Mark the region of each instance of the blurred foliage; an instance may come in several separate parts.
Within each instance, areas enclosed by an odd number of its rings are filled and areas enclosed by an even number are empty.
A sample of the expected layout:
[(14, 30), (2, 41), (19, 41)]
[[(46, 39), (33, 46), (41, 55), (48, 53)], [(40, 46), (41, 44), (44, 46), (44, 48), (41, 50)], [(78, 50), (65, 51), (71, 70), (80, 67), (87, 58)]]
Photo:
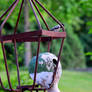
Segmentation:
[(82, 45), (79, 39), (76, 34), (75, 35), (73, 31), (69, 31), (69, 28), (67, 31), (67, 37), (65, 41), (65, 43), (63, 49), (64, 47), (63, 51), (62, 55), (63, 53), (62, 59), (63, 65), (64, 63), (63, 67), (66, 68), (81, 68), (79, 67), (84, 68), (85, 66), (85, 55), (84, 54)]
[(81, 24), (80, 32), (77, 32), (78, 35), (83, 45), (85, 54), (86, 56), (86, 64), (89, 68), (89, 66), (92, 67), (92, 53), (91, 55), (92, 51), (92, 47), (91, 49), (92, 45), (92, 0), (81, 0), (80, 3), (81, 6), (83, 11), (82, 14), (84, 15), (81, 16), (81, 20), (85, 21), (83, 22), (85, 23)]
[[(71, 68), (84, 67), (85, 61), (85, 60), (88, 61), (85, 53), (90, 52), (91, 52), (92, 42), (92, 35), (87, 33), (92, 33), (92, 0), (39, 0), (46, 8), (47, 9), (59, 20), (65, 25), (65, 28), (67, 33), (67, 37), (65, 40), (62, 56), (62, 62), (63, 68)], [(3, 34), (11, 34), (13, 31), (16, 21), (19, 10), (20, 5), (21, 1), (21, 0), (19, 2), (19, 3), (5, 25), (3, 30)], [(10, 61), (10, 65), (12, 65), (12, 63), (15, 63), (14, 53), (13, 52), (14, 48), (13, 47), (9, 45), (5, 45), (6, 49), (7, 49), (8, 61)], [(23, 63), (24, 59), (24, 44), (19, 43), (18, 42), (17, 47), (19, 54), (19, 62), (21, 66), (25, 63)], [(14, 0), (0, 0), (0, 17), (3, 12), (4, 14), (4, 12)], [(29, 17), (30, 25), (31, 25), (30, 28), (32, 30), (34, 30), (38, 28), (35, 18), (31, 9), (30, 7), (30, 14), (29, 12), (30, 19)], [(56, 25), (56, 24), (43, 10), (40, 6), (38, 6), (42, 14), (46, 20), (47, 24), (48, 23), (50, 28)], [(57, 56), (60, 46), (61, 42), (59, 39), (58, 41), (54, 40), (52, 43), (51, 52), (55, 53)], [(23, 27), (24, 21), (24, 15), (23, 17), (24, 12), (22, 10), (22, 13), (20, 19), (18, 28), (17, 33), (23, 32), (24, 30), (24, 25)], [(37, 45), (37, 43), (32, 43), (32, 50), (33, 56), (36, 55)], [(43, 52), (47, 50), (47, 46), (46, 43), (41, 43), (41, 47), (40, 51)], [(43, 28), (46, 29), (46, 28), (42, 21), (40, 17), (39, 18), (40, 20)], [(5, 17), (4, 17), (0, 23), (2, 22)], [(1, 60), (1, 55), (0, 58)], [(9, 52), (8, 50), (9, 48)], [(86, 57), (86, 60), (85, 58)]]

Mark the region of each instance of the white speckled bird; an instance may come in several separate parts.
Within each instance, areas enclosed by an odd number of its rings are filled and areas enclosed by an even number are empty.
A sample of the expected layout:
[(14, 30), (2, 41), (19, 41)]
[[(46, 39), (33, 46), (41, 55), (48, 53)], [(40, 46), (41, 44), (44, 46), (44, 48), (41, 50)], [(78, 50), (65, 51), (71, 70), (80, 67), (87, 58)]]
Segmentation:
[(59, 32), (61, 28), (61, 26), (59, 25), (57, 25), (53, 27), (50, 31)]
[[(39, 84), (44, 88), (49, 88), (52, 82), (53, 78), (54, 71), (57, 63), (57, 58), (54, 54), (47, 52), (39, 54), (38, 65), (37, 74), (36, 79), (36, 83)], [(58, 83), (62, 73), (62, 70), (60, 62), (59, 63), (58, 68), (56, 74), (56, 75), (53, 86), (48, 90), (46, 91), (51, 92), (60, 92), (58, 88)], [(30, 76), (34, 81), (34, 72), (35, 68), (36, 56), (34, 56), (30, 62), (29, 66), (29, 70)]]

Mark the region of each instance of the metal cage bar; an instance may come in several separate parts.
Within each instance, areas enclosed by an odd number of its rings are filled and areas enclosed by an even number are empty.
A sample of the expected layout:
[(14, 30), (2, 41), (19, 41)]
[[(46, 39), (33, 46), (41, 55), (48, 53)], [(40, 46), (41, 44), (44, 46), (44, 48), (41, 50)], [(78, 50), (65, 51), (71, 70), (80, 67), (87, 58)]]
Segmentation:
[(13, 7), (17, 0), (15, 0), (9, 8), (0, 16), (0, 20), (6, 15), (9, 10)]
[[(48, 31), (49, 30), (50, 30), (48, 25), (42, 15), (40, 11), (34, 1), (35, 0), (31, 0), (33, 3), (35, 7), (43, 21)], [(50, 42), (49, 40), (48, 45), (48, 53), (50, 50), (51, 40)]]
[[(40, 30), (37, 30), (37, 31), (24, 33), (16, 34), (17, 29), (20, 17), (23, 6), (24, 0), (22, 0), (17, 19), (14, 31), (14, 34), (13, 35), (3, 36), (1, 32), (2, 32), (2, 27), (3, 29), (4, 25), (13, 11), (17, 5), (19, 1), (20, 0), (15, 0), (12, 4), (4, 13), (0, 18), (0, 20), (2, 19), (4, 15), (6, 15), (8, 11), (10, 11), (8, 15), (6, 17), (2, 23), (0, 27), (0, 42), (2, 47), (4, 59), (5, 65), (7, 76), (9, 87), (10, 89), (5, 88), (2, 82), (1, 77), (0, 78), (0, 84), (2, 88), (6, 91), (23, 92), (26, 90), (29, 90), (30, 92), (35, 91), (37, 92), (40, 91), (46, 92), (47, 88), (39, 88), (38, 84), (37, 86), (36, 83), (37, 69), (38, 65), (38, 61), (40, 49), (40, 42), (45, 41), (45, 42), (48, 41), (48, 51), (50, 51), (51, 41), (55, 39), (62, 38), (61, 46), (59, 51), (58, 58), (57, 62), (56, 67), (53, 74), (53, 78), (50, 88), (53, 86), (54, 81), (56, 74), (60, 58), (61, 53), (62, 51), (64, 40), (65, 36), (66, 38), (66, 33), (64, 32), (51, 32), (48, 25), (45, 20), (36, 4), (36, 3), (51, 17), (54, 21), (60, 25), (63, 31), (65, 31), (64, 26), (61, 22), (60, 22), (45, 8), (44, 7), (38, 0), (29, 0), (29, 2), (35, 17)], [(20, 75), (19, 71), (18, 56), (16, 44), (18, 42), (28, 42), (26, 41), (33, 42), (38, 42), (37, 52), (35, 65), (34, 76), (33, 84), (31, 85), (25, 85), (21, 86), (20, 83)], [(10, 42), (14, 44), (15, 60), (16, 58), (17, 73), (18, 85), (16, 89), (13, 89), (11, 84), (9, 70), (8, 72), (8, 67), (6, 55), (5, 51), (4, 42), (6, 43)], [(47, 32), (46, 30), (42, 30), (42, 28), (39, 20), (37, 15), (35, 11), (36, 8), (37, 11), (44, 23), (47, 29)], [(33, 8), (35, 7), (35, 9)]]
[(12, 86), (10, 80), (10, 76), (8, 70), (7, 60), (5, 52), (5, 50), (3, 42), (1, 42), (1, 46), (2, 46), (3, 53), (5, 64), (5, 65), (7, 76), (8, 81), (10, 89), (12, 89)]
[(34, 77), (33, 88), (35, 87), (36, 78), (37, 68), (38, 64), (38, 60), (40, 48), (40, 44), (41, 38), (39, 36), (39, 39), (37, 51), (37, 53), (36, 57), (37, 55), (36, 60), (35, 69), (34, 73)]
[(22, 1), (19, 12), (16, 24), (14, 31), (14, 34), (16, 34), (16, 31), (18, 26), (19, 20), (21, 13), (23, 6), (24, 0), (22, 0)]
[(20, 0), (17, 0), (13, 7), (12, 8), (7, 16), (4, 20), (0, 27), (0, 36), (2, 33), (2, 29), (4, 25), (13, 11), (17, 5), (19, 1)]
[(42, 30), (42, 28), (39, 20), (35, 11), (33, 7), (32, 1), (30, 0), (29, 1), (30, 5), (33, 11), (34, 15), (36, 19), (40, 30)]
[(47, 13), (51, 18), (52, 16), (52, 19), (58, 23), (61, 27), (64, 32), (65, 30), (63, 24), (54, 17), (43, 5), (37, 0), (34, 0), (46, 11), (44, 12), (48, 12)]
[(10, 92), (21, 92), (21, 89), (14, 89), (16, 90), (12, 89), (5, 88), (2, 82), (1, 77), (0, 79), (0, 84), (3, 90), (5, 90), (5, 92), (7, 91)]
[(55, 79), (57, 70), (58, 69), (58, 65), (60, 61), (60, 57), (63, 47), (64, 39), (66, 38), (63, 38), (61, 42), (61, 46), (59, 51), (58, 58), (55, 70), (53, 74), (53, 78), (52, 83), (50, 89), (53, 85), (53, 83)]
[(48, 31), (49, 30), (50, 30), (48, 25), (45, 20), (37, 6), (34, 1), (35, 0), (31, 0), (33, 3), (36, 9), (43, 21)]
[(18, 60), (18, 56), (16, 44), (16, 39), (14, 39), (14, 45), (15, 57), (17, 69), (17, 76), (19, 87), (20, 85), (20, 78), (19, 67)]
[(0, 84), (3, 89), (7, 91), (10, 91), (10, 89), (5, 88), (2, 82), (1, 77), (0, 78)]
[(50, 45), (51, 47), (52, 38), (50, 38), (51, 40), (49, 41), (48, 42), (48, 53), (50, 50)]

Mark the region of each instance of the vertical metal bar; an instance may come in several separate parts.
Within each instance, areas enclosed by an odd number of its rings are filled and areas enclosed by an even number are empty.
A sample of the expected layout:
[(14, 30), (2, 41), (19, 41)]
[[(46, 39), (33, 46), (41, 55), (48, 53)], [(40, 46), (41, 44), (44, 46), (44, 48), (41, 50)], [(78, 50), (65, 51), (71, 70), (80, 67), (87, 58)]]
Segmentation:
[(40, 30), (41, 29), (42, 31), (42, 28), (38, 18), (35, 11), (33, 7), (33, 5), (31, 1), (32, 0), (29, 0), (31, 8), (32, 8), (34, 14), (38, 24)]
[(0, 84), (3, 90), (5, 90), (5, 92), (8, 91), (13, 91), (11, 89), (5, 88), (2, 82), (1, 77), (0, 78)]
[(18, 3), (20, 1), (18, 0), (17, 0), (15, 4), (14, 5), (5, 19), (1, 25), (1, 32), (4, 25), (13, 11)]
[(19, 21), (19, 20), (21, 13), (23, 6), (24, 0), (22, 0), (22, 1), (19, 12), (16, 24), (14, 31), (14, 34), (16, 34), (17, 29)]
[[(61, 45), (59, 52), (58, 59), (57, 63), (58, 61), (57, 66), (58, 66), (58, 65), (60, 58), (61, 53), (63, 48), (64, 40), (66, 38), (63, 38), (61, 44)], [(57, 68), (58, 68), (58, 67), (57, 67)]]
[(18, 60), (18, 56), (16, 44), (16, 40), (14, 38), (14, 48), (15, 54), (16, 58), (15, 56), (16, 62), (17, 69), (17, 73), (18, 83), (20, 87), (20, 78), (19, 67)]
[(48, 44), (48, 53), (50, 51), (51, 41), (49, 41)]
[(35, 67), (34, 76), (33, 88), (34, 88), (36, 80), (37, 68), (38, 64), (38, 60), (40, 48), (40, 44), (41, 38), (39, 37), (38, 47), (37, 50), (37, 54)]
[(52, 19), (58, 23), (61, 27), (64, 32), (65, 30), (63, 24), (54, 17), (43, 5), (37, 0), (35, 0), (45, 11), (45, 13), (46, 11), (51, 18), (52, 16)]
[(48, 53), (50, 50), (51, 40), (50, 42), (49, 40), (48, 45)]
[(47, 23), (46, 22), (40, 11), (34, 1), (35, 0), (32, 0), (33, 3), (38, 12), (44, 23), (48, 31), (49, 30), (50, 30)]
[(2, 41), (1, 40), (1, 44), (3, 52), (3, 53), (5, 64), (6, 71), (7, 75), (8, 83), (11, 90), (12, 88), (12, 86), (10, 80), (10, 76), (9, 75), (7, 62), (5, 51), (4, 45)]
[[(60, 60), (60, 56), (63, 48), (64, 40), (66, 38), (63, 38), (61, 42), (61, 46), (59, 51), (58, 58), (55, 71), (54, 72), (52, 83), (53, 84), (56, 74), (58, 66)], [(52, 86), (52, 85), (51, 84), (51, 86)]]
[[(49, 30), (50, 30), (47, 23), (46, 22), (40, 11), (36, 5), (34, 1), (35, 0), (32, 0), (33, 3), (38, 12), (44, 23), (48, 31)], [(49, 40), (48, 45), (48, 53), (50, 50), (51, 40), (50, 42)]]
[(15, 0), (12, 4), (4, 13), (4, 14), (0, 16), (0, 21), (7, 13), (13, 6), (15, 4), (17, 0)]
[(2, 81), (1, 80), (1, 76), (0, 78), (0, 84), (3, 89), (5, 88), (3, 85)]

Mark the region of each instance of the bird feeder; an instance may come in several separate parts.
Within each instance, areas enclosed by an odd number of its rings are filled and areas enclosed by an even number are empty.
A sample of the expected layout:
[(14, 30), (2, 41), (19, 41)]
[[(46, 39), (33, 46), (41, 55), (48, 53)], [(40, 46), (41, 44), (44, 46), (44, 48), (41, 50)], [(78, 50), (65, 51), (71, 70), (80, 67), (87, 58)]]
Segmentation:
[[(3, 35), (2, 32), (4, 30), (2, 30), (5, 24), (9, 17), (12, 13), (19, 2), (20, 0), (15, 0), (10, 7), (6, 10), (2, 16), (0, 16), (0, 21), (8, 12), (8, 14), (1, 24), (0, 27), (0, 45), (1, 43), (4, 59), (5, 65), (7, 77), (8, 82), (9, 86), (9, 89), (4, 87), (3, 83), (0, 76), (0, 85), (3, 89), (4, 91), (15, 92), (24, 92), (26, 90), (31, 91), (29, 92), (36, 91), (36, 92), (41, 91), (46, 92), (47, 89), (46, 88), (42, 88), (40, 87), (39, 89), (39, 85), (36, 84), (36, 75), (38, 63), (38, 58), (39, 54), (40, 44), (42, 42), (48, 42), (48, 47), (47, 51), (50, 52), (50, 49), (51, 41), (55, 39), (61, 39), (61, 43), (60, 50), (59, 50), (57, 63), (53, 77), (52, 83), (51, 84), (53, 84), (53, 80), (54, 81), (57, 69), (60, 58), (61, 53), (62, 51), (64, 40), (66, 36), (66, 33), (64, 29), (64, 25), (60, 22), (40, 3), (40, 0), (29, 0), (29, 2), (35, 17), (38, 25), (40, 29), (28, 32), (20, 33), (16, 33), (20, 17), (22, 8), (23, 8), (24, 0), (21, 0), (21, 2), (20, 8), (18, 16), (15, 27), (14, 32), (13, 34), (9, 35)], [(19, 68), (18, 59), (18, 54), (16, 46), (16, 42), (17, 43), (19, 42), (37, 42), (38, 44), (36, 57), (36, 61), (34, 75), (34, 80), (32, 85), (21, 85), (20, 82), (21, 81), (20, 78)], [(6, 43), (13, 43), (14, 45), (14, 49), (16, 61), (17, 72), (18, 84), (16, 87), (16, 89), (13, 88), (12, 85), (10, 78), (10, 76), (8, 68), (7, 60), (5, 50), (4, 44)], [(62, 29), (62, 32), (58, 32), (50, 31), (50, 29), (39, 9), (38, 6), (42, 8), (49, 16), (50, 17), (58, 24), (59, 24)], [(43, 21), (47, 29), (42, 29), (39, 19), (35, 11), (36, 9), (39, 15)], [(52, 85), (50, 85), (51, 88)]]

